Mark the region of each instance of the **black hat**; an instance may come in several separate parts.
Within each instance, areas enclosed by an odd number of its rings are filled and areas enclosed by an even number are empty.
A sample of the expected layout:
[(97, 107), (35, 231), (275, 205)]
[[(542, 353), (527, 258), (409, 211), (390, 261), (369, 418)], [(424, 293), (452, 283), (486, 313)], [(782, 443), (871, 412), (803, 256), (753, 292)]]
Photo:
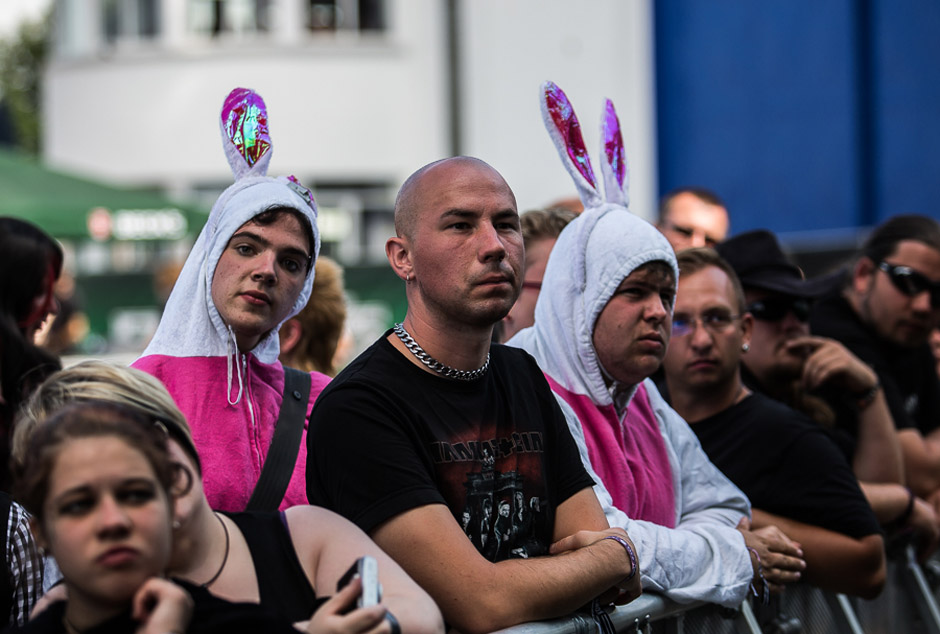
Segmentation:
[(751, 288), (771, 291), (797, 297), (812, 298), (825, 294), (832, 286), (831, 280), (825, 277), (807, 281), (801, 269), (789, 261), (773, 233), (766, 230), (755, 230), (737, 235), (718, 244), (715, 249), (734, 269), (744, 289)]

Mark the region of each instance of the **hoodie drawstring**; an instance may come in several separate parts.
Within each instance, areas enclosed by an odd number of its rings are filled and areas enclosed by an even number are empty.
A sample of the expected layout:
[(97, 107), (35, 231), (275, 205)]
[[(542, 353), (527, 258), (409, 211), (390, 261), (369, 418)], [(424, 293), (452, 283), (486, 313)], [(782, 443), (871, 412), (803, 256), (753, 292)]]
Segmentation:
[[(229, 352), (227, 355), (227, 400), (230, 405), (236, 405), (240, 402), (243, 392), (243, 373), (239, 357), (239, 353), (235, 334), (231, 326), (228, 326), (230, 337), (228, 342), (229, 348)], [(235, 362), (235, 368), (238, 381), (238, 393), (234, 402), (230, 398), (232, 385), (232, 360), (234, 356)]]

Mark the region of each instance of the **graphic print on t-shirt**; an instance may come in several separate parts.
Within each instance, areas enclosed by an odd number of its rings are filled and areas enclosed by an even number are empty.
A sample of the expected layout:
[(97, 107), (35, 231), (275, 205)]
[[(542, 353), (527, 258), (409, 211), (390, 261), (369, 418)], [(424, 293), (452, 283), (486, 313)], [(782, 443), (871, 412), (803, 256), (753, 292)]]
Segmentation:
[(551, 536), (551, 517), (547, 502), (543, 474), (544, 440), (541, 431), (515, 432), (503, 435), (495, 433), (492, 427), (468, 438), (456, 438), (449, 442), (433, 442), (430, 447), (437, 474), (438, 484), (452, 511), (462, 510), (456, 518), (478, 551), (491, 562), (511, 558), (525, 558), (546, 554)]

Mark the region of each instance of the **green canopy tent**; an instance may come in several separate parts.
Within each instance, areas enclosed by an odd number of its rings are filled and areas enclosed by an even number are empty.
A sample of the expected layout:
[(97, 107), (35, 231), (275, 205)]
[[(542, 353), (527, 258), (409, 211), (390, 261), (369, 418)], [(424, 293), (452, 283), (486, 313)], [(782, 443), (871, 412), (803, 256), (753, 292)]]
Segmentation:
[[(0, 216), (12, 216), (32, 222), (69, 247), (67, 265), (73, 267), (82, 307), (87, 315), (93, 336), (91, 350), (108, 349), (115, 341), (115, 322), (122, 325), (118, 333), (132, 331), (140, 324), (151, 323), (161, 308), (153, 283), (153, 276), (165, 254), (182, 240), (191, 242), (207, 221), (208, 212), (191, 205), (179, 204), (155, 193), (111, 186), (45, 168), (36, 160), (8, 149), (0, 148)], [(139, 345), (139, 340), (124, 345)]]
[[(89, 213), (97, 209), (104, 209), (114, 214), (124, 211), (137, 213), (138, 221), (143, 213), (174, 211), (186, 221), (184, 229), (177, 220), (172, 229), (187, 235), (195, 235), (206, 222), (207, 212), (192, 206), (178, 204), (152, 192), (114, 187), (47, 169), (33, 159), (7, 149), (0, 149), (0, 215), (14, 216), (34, 223), (51, 235), (59, 239), (79, 240), (90, 237), (88, 226)], [(164, 216), (162, 224), (166, 227), (168, 218)]]

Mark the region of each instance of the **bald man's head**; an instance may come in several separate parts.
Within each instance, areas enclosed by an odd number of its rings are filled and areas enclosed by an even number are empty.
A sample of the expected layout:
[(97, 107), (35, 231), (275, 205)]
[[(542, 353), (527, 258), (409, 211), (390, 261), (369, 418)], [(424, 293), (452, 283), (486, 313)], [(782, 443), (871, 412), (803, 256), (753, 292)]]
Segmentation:
[[(432, 162), (420, 168), (408, 177), (400, 189), (396, 198), (394, 210), (394, 220), (396, 233), (399, 237), (412, 238), (417, 218), (429, 192), (442, 186), (450, 175), (455, 175), (464, 171), (489, 171), (505, 183), (505, 181), (497, 171), (485, 162), (477, 158), (465, 156), (457, 156)], [(506, 188), (515, 205), (514, 195), (506, 183)], [(443, 178), (436, 178), (440, 174)]]

